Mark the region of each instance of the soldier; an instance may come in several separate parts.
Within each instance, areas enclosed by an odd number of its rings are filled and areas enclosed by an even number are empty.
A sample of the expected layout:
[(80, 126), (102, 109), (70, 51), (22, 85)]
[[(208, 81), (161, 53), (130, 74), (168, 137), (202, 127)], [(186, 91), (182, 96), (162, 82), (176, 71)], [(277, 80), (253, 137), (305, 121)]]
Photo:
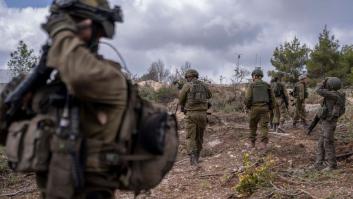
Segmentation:
[(256, 69), (251, 73), (253, 81), (249, 86), (246, 93), (245, 102), (247, 109), (250, 109), (250, 119), (249, 126), (251, 131), (249, 136), (251, 147), (255, 147), (258, 125), (260, 125), (261, 139), (261, 149), (266, 150), (268, 141), (268, 131), (269, 115), (270, 111), (274, 108), (275, 104), (275, 98), (272, 90), (270, 85), (262, 80), (263, 74), (262, 69)]
[(187, 151), (190, 157), (190, 165), (196, 165), (199, 163), (199, 159), (202, 148), (204, 132), (207, 124), (207, 119), (208, 99), (210, 99), (212, 95), (208, 87), (202, 81), (198, 80), (199, 76), (198, 71), (191, 69), (185, 73), (185, 77), (187, 81), (184, 85), (180, 92), (179, 98), (179, 102), (182, 111), (185, 115), (186, 130), (187, 134), (186, 137), (187, 147)]
[[(52, 42), (47, 58), (47, 66), (56, 69), (60, 75), (60, 79), (64, 84), (70, 94), (77, 99), (80, 109), (79, 130), (84, 136), (86, 140), (90, 140), (85, 147), (90, 151), (96, 149), (96, 147), (106, 145), (114, 145), (120, 123), (122, 119), (127, 102), (127, 83), (119, 64), (105, 59), (97, 55), (99, 41), (101, 37), (112, 38), (114, 33), (116, 19), (99, 16), (94, 11), (99, 9), (105, 12), (116, 12), (111, 8), (106, 0), (90, 0), (66, 1), (56, 0), (51, 7), (51, 14), (47, 21), (43, 26), (44, 29), (48, 34)], [(85, 182), (81, 190), (77, 188), (77, 181), (73, 182), (70, 176), (73, 171), (75, 179), (80, 177), (77, 171), (70, 167), (65, 156), (61, 152), (54, 143), (51, 147), (53, 151), (49, 171), (44, 173), (37, 173), (37, 184), (41, 191), (43, 198), (114, 198), (114, 186), (110, 185), (108, 180), (114, 175), (107, 167), (100, 167), (92, 162), (88, 162), (85, 166), (84, 176)], [(77, 7), (85, 9), (79, 11)], [(66, 168), (67, 172), (63, 173)]]
[(274, 112), (274, 116), (272, 122), (274, 126), (275, 131), (279, 130), (283, 130), (283, 126), (286, 119), (288, 119), (288, 109), (289, 99), (287, 91), (285, 86), (281, 81), (280, 83), (280, 78), (276, 76), (271, 81), (271, 87), (274, 93), (276, 105), (273, 112)]
[(329, 171), (337, 168), (336, 156), (335, 155), (334, 134), (336, 127), (338, 118), (345, 113), (345, 93), (340, 91), (342, 84), (341, 80), (336, 77), (329, 77), (319, 84), (316, 89), (316, 93), (323, 97), (325, 97), (318, 115), (321, 121), (322, 129), (319, 137), (316, 161), (313, 168), (319, 169), (323, 168), (323, 163), (326, 157), (328, 164), (324, 170)]
[(305, 128), (307, 126), (306, 117), (305, 103), (305, 99), (308, 97), (307, 86), (307, 79), (306, 75), (301, 75), (299, 78), (299, 82), (297, 83), (296, 84), (293, 91), (293, 95), (295, 98), (295, 114), (293, 122), (293, 127), (295, 128), (298, 121), (301, 120)]

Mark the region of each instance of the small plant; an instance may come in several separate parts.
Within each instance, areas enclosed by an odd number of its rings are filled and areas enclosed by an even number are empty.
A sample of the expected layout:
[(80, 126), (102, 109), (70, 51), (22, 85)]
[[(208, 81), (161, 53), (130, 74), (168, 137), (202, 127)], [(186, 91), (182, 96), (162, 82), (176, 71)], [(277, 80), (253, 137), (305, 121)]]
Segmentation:
[(274, 165), (274, 161), (271, 157), (271, 156), (266, 157), (262, 164), (258, 163), (259, 161), (255, 163), (252, 163), (249, 153), (245, 153), (243, 156), (243, 161), (244, 171), (243, 173), (239, 175), (239, 180), (238, 184), (234, 187), (235, 191), (242, 195), (248, 196), (255, 192), (259, 187), (261, 187), (269, 185), (273, 177), (271, 173), (271, 169)]

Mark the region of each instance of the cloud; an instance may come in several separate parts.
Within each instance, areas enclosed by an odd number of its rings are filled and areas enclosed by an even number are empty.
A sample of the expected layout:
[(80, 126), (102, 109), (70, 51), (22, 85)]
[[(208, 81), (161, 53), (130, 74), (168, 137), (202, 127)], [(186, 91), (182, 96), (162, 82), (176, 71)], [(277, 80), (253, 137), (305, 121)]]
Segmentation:
[[(312, 47), (317, 41), (318, 35), (326, 23), (342, 44), (349, 44), (353, 39), (353, 28), (351, 24), (351, 14), (350, 9), (353, 5), (351, 0), (343, 0), (338, 3), (330, 0), (306, 0), (288, 1), (268, 0), (264, 1), (256, 0), (200, 0), (196, 1), (184, 0), (112, 0), (111, 4), (120, 4), (124, 10), (125, 22), (117, 25), (117, 34), (114, 40), (109, 41), (117, 47), (124, 56), (132, 73), (141, 74), (146, 71), (151, 62), (161, 59), (169, 67), (174, 68), (188, 61), (204, 75), (218, 81), (220, 75), (230, 77), (236, 61), (237, 54), (241, 54), (240, 63), (250, 70), (261, 64), (265, 70), (271, 69), (270, 60), (274, 48), (285, 41), (291, 40), (295, 36)], [(45, 40), (46, 36), (39, 28), (40, 23), (44, 21), (48, 10), (44, 8), (38, 9), (28, 8), (24, 9), (6, 8), (0, 8), (0, 58), (15, 48), (18, 40), (23, 39), (37, 50)], [(106, 47), (102, 47), (102, 53), (107, 57), (116, 59), (116, 56), (112, 50)]]

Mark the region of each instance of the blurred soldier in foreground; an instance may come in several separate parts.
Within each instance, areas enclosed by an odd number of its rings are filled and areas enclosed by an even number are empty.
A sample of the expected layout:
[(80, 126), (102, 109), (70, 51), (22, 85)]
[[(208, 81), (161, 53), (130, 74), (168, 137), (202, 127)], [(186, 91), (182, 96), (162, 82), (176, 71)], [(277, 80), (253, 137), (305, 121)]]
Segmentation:
[(274, 93), (276, 105), (273, 111), (273, 121), (272, 119), (273, 129), (277, 132), (283, 130), (283, 126), (285, 122), (286, 119), (288, 119), (288, 111), (289, 99), (287, 91), (285, 85), (281, 82), (279, 77), (277, 76), (276, 76), (272, 78), (271, 83), (271, 87)]
[(322, 127), (318, 143), (318, 147), (317, 152), (316, 161), (313, 167), (316, 169), (322, 169), (324, 166), (325, 156), (328, 163), (327, 167), (323, 170), (329, 171), (337, 168), (337, 164), (335, 152), (334, 138), (334, 134), (336, 127), (338, 118), (345, 113), (345, 93), (341, 92), (342, 83), (340, 79), (336, 77), (329, 77), (319, 84), (316, 89), (316, 93), (325, 98), (324, 99), (322, 105), (318, 113), (318, 117), (320, 118)]
[(270, 85), (262, 80), (263, 76), (263, 73), (261, 69), (256, 69), (251, 73), (253, 81), (249, 86), (246, 92), (245, 101), (245, 105), (250, 111), (249, 119), (250, 118), (249, 124), (250, 130), (250, 134), (249, 138), (252, 149), (255, 147), (258, 125), (260, 125), (259, 129), (261, 133), (261, 143), (260, 148), (266, 150), (268, 141), (268, 131), (269, 115), (270, 111), (272, 111), (275, 106), (275, 98), (272, 90)]
[(187, 151), (190, 157), (190, 165), (197, 165), (199, 161), (200, 155), (202, 149), (203, 139), (204, 132), (207, 124), (207, 119), (208, 99), (210, 99), (212, 95), (208, 87), (202, 81), (198, 80), (199, 76), (198, 71), (191, 69), (185, 73), (185, 77), (187, 81), (183, 86), (180, 92), (179, 98), (179, 102), (181, 109), (185, 114), (186, 132)]
[(307, 125), (306, 119), (305, 100), (308, 96), (307, 87), (307, 79), (306, 75), (301, 75), (299, 78), (299, 82), (297, 83), (296, 84), (293, 90), (293, 95), (296, 100), (295, 101), (295, 113), (293, 123), (293, 127), (295, 128), (299, 120), (300, 120), (305, 128)]

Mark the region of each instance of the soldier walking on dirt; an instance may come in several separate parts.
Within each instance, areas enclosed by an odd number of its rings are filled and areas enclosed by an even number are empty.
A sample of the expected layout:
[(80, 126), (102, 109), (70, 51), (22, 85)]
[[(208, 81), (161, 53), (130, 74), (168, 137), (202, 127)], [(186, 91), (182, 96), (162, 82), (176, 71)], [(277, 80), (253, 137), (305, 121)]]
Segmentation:
[(249, 138), (251, 146), (254, 148), (255, 146), (257, 133), (258, 125), (260, 125), (259, 129), (261, 133), (261, 145), (260, 145), (262, 149), (266, 150), (268, 141), (268, 131), (269, 115), (270, 111), (274, 108), (275, 104), (275, 98), (272, 90), (270, 85), (262, 80), (263, 76), (263, 71), (258, 68), (251, 73), (253, 81), (249, 86), (246, 93), (245, 99), (245, 103), (246, 107), (250, 110), (250, 119), (249, 124), (250, 130), (250, 134)]
[(342, 84), (341, 80), (336, 77), (329, 77), (319, 84), (316, 89), (316, 93), (325, 98), (318, 114), (321, 121), (322, 128), (319, 139), (316, 160), (314, 167), (315, 169), (319, 169), (323, 168), (323, 163), (325, 160), (325, 156), (328, 163), (327, 167), (323, 170), (329, 171), (337, 168), (337, 164), (335, 152), (334, 138), (334, 134), (336, 127), (338, 118), (345, 113), (345, 93), (340, 91)]
[(288, 111), (289, 99), (287, 91), (285, 85), (281, 82), (279, 77), (277, 76), (276, 76), (272, 78), (271, 83), (271, 87), (274, 93), (276, 106), (274, 107), (273, 112), (273, 118), (272, 120), (273, 128), (277, 133), (278, 129), (279, 131), (283, 130), (283, 126), (286, 119), (288, 119)]
[(295, 98), (295, 114), (293, 122), (293, 126), (294, 128), (300, 119), (303, 124), (305, 128), (307, 125), (306, 119), (305, 100), (308, 96), (307, 87), (307, 79), (306, 75), (301, 75), (299, 78), (299, 82), (297, 83), (296, 84), (293, 91), (293, 95)]
[(187, 81), (184, 85), (180, 92), (179, 99), (179, 103), (181, 107), (182, 112), (185, 114), (186, 132), (187, 151), (190, 157), (190, 165), (196, 165), (199, 163), (199, 159), (202, 148), (204, 132), (207, 124), (207, 119), (208, 99), (210, 99), (212, 95), (208, 87), (202, 81), (198, 80), (199, 76), (198, 71), (191, 69), (185, 73), (185, 77)]

